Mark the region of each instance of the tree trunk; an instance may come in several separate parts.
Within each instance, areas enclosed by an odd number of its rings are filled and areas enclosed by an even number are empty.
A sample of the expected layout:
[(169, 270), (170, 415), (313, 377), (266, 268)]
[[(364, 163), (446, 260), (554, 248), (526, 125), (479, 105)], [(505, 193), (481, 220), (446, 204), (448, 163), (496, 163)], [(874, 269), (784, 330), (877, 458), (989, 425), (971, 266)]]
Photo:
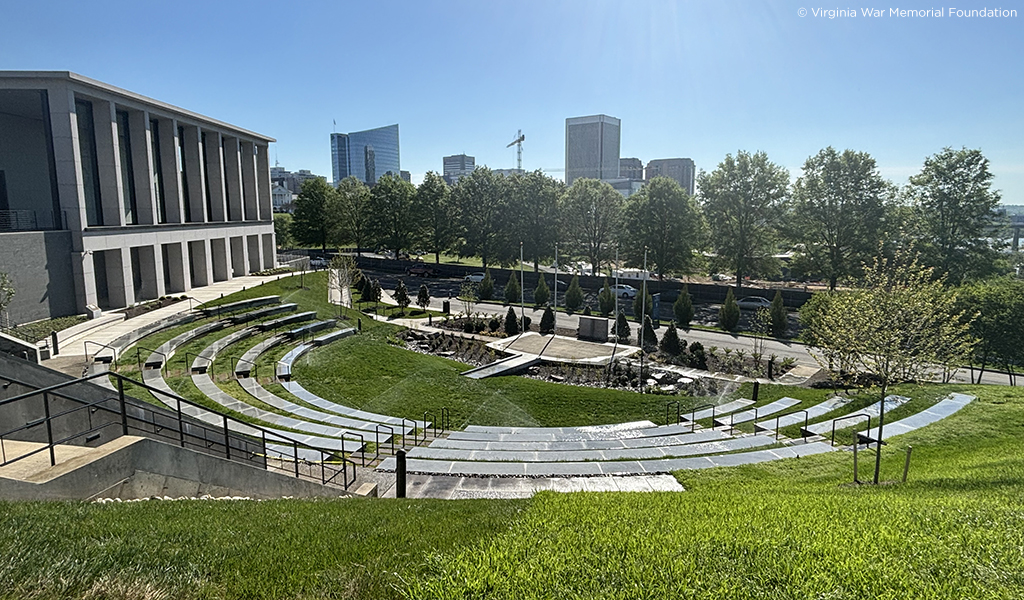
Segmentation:
[[(882, 436), (884, 424), (885, 412), (885, 400), (887, 388), (887, 384), (883, 382), (882, 387), (880, 406), (879, 423), (877, 431), (876, 456), (875, 466), (873, 482), (876, 486), (879, 482), (879, 478), (882, 443)], [(854, 443), (856, 444), (857, 441), (855, 436)]]
[(439, 264), (439, 251), (435, 251), (435, 264)]
[(835, 291), (837, 284), (837, 276), (834, 275), (830, 277), (829, 282), (829, 286), (830, 291)]

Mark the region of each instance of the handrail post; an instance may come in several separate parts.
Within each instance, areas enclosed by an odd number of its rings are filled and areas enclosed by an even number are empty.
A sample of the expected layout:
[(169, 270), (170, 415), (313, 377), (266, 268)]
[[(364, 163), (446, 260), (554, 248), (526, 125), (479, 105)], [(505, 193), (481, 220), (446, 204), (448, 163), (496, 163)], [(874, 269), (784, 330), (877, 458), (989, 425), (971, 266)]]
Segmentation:
[(295, 477), (298, 478), (300, 477), (299, 472), (299, 465), (298, 450), (297, 441), (293, 441), (294, 463), (294, 467)]
[(44, 412), (46, 422), (47, 438), (51, 467), (55, 465), (55, 453), (54, 449), (51, 419), (50, 414), (48, 393), (44, 392), (43, 394)]
[(406, 498), (406, 454), (404, 450), (399, 450), (396, 457), (396, 498)]
[(128, 434), (128, 428), (125, 397), (124, 392), (123, 379), (118, 375), (118, 391), (119, 403), (122, 425), (122, 432), (126, 437)]
[(902, 479), (902, 483), (906, 483), (907, 480), (912, 450), (913, 446), (908, 446), (906, 453), (906, 457), (905, 462)]
[(176, 399), (177, 411), (176, 409), (178, 422), (179, 434), (180, 445), (183, 449), (185, 446), (185, 436), (183, 422), (183, 417), (181, 407), (181, 398)]
[(226, 415), (222, 417), (223, 423), (223, 428), (225, 439), (225, 454), (227, 459), (231, 459), (230, 445), (230, 441), (228, 423), (228, 418)]

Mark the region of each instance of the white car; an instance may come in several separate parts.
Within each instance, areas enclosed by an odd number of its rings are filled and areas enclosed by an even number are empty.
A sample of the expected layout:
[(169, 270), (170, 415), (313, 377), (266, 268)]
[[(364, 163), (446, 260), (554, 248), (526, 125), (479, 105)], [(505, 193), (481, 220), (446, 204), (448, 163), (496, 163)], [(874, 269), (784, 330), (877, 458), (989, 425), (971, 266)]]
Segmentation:
[(756, 310), (762, 308), (770, 308), (771, 302), (765, 298), (757, 296), (750, 296), (738, 300), (737, 303), (740, 309), (745, 309)]
[(611, 286), (612, 291), (618, 298), (629, 299), (635, 298), (638, 290), (632, 286), (625, 284), (619, 284)]
[(310, 268), (315, 269), (322, 269), (328, 267), (329, 263), (325, 258), (321, 257), (313, 257), (309, 262)]
[(482, 282), (485, 277), (485, 273), (481, 272), (475, 272), (477, 273), (472, 273), (464, 277), (464, 281), (467, 282), (478, 283)]

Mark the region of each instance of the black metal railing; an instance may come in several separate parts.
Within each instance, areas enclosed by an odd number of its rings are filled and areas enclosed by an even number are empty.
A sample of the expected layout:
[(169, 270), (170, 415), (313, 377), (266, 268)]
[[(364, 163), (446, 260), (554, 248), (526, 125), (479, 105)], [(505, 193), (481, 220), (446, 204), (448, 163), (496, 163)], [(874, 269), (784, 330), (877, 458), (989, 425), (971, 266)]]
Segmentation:
[(679, 401), (670, 401), (666, 403), (665, 410), (665, 425), (673, 424), (669, 420), (671, 413), (671, 409), (674, 405), (675, 409), (676, 420), (674, 424), (679, 424), (681, 421), (681, 409)]
[[(159, 354), (162, 358), (160, 369), (162, 374), (167, 362), (167, 357), (165, 353), (158, 350), (154, 350), (140, 345), (135, 345), (136, 352), (137, 366), (140, 373), (140, 378), (143, 370), (143, 362), (141, 358), (141, 351), (145, 350), (151, 354)], [(144, 365), (149, 366), (150, 362), (147, 357)]]
[(693, 433), (695, 429), (696, 417), (697, 412), (704, 409), (711, 408), (712, 412), (711, 415), (711, 419), (712, 427), (714, 427), (715, 413), (717, 405), (713, 404), (703, 404), (692, 409), (691, 412), (690, 423), (691, 421), (691, 433)]
[(377, 424), (375, 427), (375, 454), (374, 461), (380, 458), (380, 449), (382, 445), (380, 440), (381, 430), (383, 429), (388, 431), (388, 438), (390, 439), (391, 449), (391, 454), (395, 456), (395, 449), (394, 428), (385, 424)]
[(835, 439), (836, 425), (838, 422), (855, 418), (867, 418), (868, 429), (870, 432), (871, 424), (871, 416), (866, 413), (857, 413), (837, 418), (832, 421), (831, 444), (833, 447), (835, 444)]
[[(345, 455), (300, 442), (278, 432), (236, 419), (218, 411), (201, 406), (179, 396), (116, 373), (104, 372), (34, 390), (0, 401), (0, 408), (40, 400), (42, 415), (16, 428), (0, 433), (0, 467), (44, 452), (48, 452), (51, 466), (56, 464), (55, 447), (82, 439), (87, 444), (98, 440), (101, 431), (111, 427), (119, 429), (119, 435), (130, 435), (134, 432), (153, 439), (173, 440), (180, 446), (269, 470), (284, 471), (288, 463), (294, 463), (292, 471), (296, 478), (326, 484), (335, 483), (347, 489), (355, 479), (356, 463)], [(131, 385), (173, 400), (177, 410), (160, 410), (149, 407), (125, 395), (125, 385)], [(96, 387), (92, 393), (104, 394), (102, 399), (87, 401), (75, 395), (72, 388), (101, 377), (117, 378), (116, 392)], [(46, 442), (8, 459), (7, 441), (25, 442), (24, 438), (39, 437), (27, 432), (44, 425)], [(221, 423), (209, 423), (185, 414), (189, 408), (218, 416)], [(53, 410), (56, 400), (75, 404), (69, 408)], [(365, 464), (365, 443), (360, 434), (359, 438)], [(22, 414), (31, 413), (31, 407), (18, 407)], [(87, 417), (76, 419), (68, 418), (83, 411)], [(280, 467), (273, 466), (272, 461), (280, 462)], [(348, 464), (353, 467), (350, 478)]]
[[(90, 344), (98, 347), (102, 349), (110, 349), (112, 352), (112, 362), (115, 369), (117, 368), (118, 356), (118, 352), (117, 348), (109, 344), (105, 344), (86, 339), (83, 344), (85, 359), (89, 361), (89, 354), (88, 349)], [(96, 360), (100, 358), (98, 354), (93, 356), (93, 360)]]
[(450, 430), (451, 426), (450, 419), (450, 413), (449, 409), (444, 405), (440, 410), (441, 414), (441, 432), (443, 433)]

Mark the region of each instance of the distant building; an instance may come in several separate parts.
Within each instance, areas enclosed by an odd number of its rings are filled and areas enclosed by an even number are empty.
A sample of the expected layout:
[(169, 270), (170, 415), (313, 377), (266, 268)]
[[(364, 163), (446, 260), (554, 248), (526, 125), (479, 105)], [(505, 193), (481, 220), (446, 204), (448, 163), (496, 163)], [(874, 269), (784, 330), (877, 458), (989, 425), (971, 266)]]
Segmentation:
[(347, 176), (354, 176), (371, 187), (385, 174), (401, 176), (399, 142), (399, 126), (395, 124), (374, 129), (356, 132), (331, 134), (332, 168), (335, 185)]
[(298, 195), (279, 183), (274, 182), (271, 189), (272, 203), (274, 212), (290, 212), (291, 206)]
[(302, 184), (306, 180), (323, 177), (312, 173), (308, 170), (300, 170), (296, 172), (290, 172), (282, 167), (274, 166), (270, 168), (271, 183), (278, 184), (295, 194), (300, 193)]
[(496, 175), (508, 177), (518, 174), (523, 174), (526, 172), (522, 169), (511, 168), (513, 169), (493, 169), (492, 172)]
[(589, 178), (605, 180), (619, 179), (620, 119), (601, 114), (566, 119), (566, 144), (565, 179), (567, 185), (571, 185), (577, 178)]
[(411, 174), (409, 171), (401, 170), (400, 173), (400, 178), (405, 181), (411, 183)]
[(625, 179), (643, 181), (643, 171), (644, 173), (643, 164), (639, 158), (620, 158), (619, 165), (619, 177)]
[(674, 158), (670, 159), (659, 159), (650, 161), (647, 165), (646, 170), (646, 181), (649, 181), (655, 177), (660, 176), (668, 177), (678, 182), (690, 195), (694, 195), (695, 166), (693, 160), (686, 158)]
[(626, 178), (619, 178), (617, 179), (607, 179), (603, 181), (608, 183), (617, 191), (625, 197), (628, 197), (637, 192), (643, 187), (645, 181)]
[(455, 185), (459, 179), (475, 170), (475, 157), (462, 154), (443, 157), (443, 177), (449, 185)]

